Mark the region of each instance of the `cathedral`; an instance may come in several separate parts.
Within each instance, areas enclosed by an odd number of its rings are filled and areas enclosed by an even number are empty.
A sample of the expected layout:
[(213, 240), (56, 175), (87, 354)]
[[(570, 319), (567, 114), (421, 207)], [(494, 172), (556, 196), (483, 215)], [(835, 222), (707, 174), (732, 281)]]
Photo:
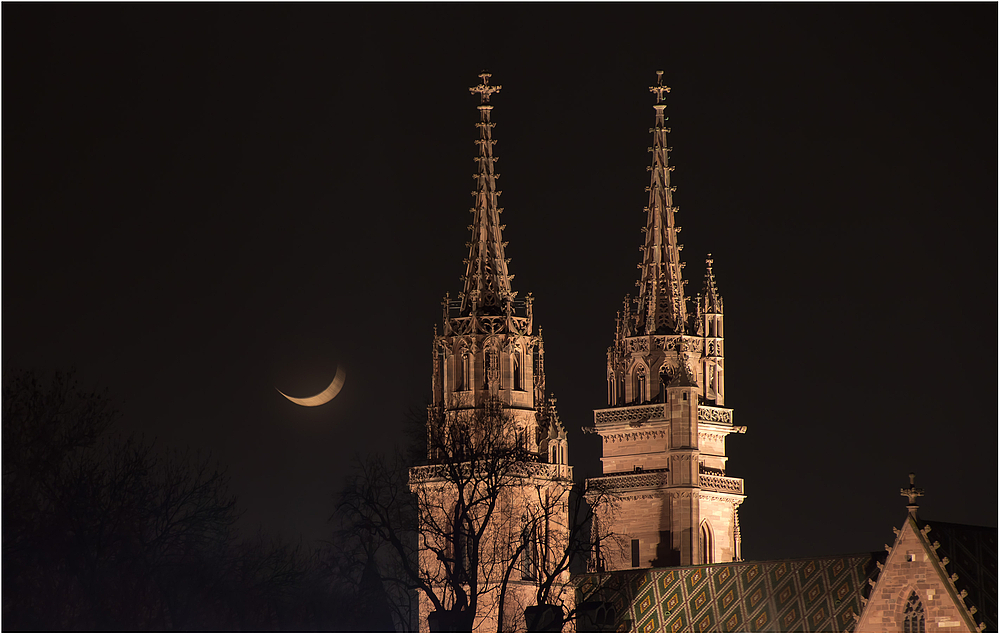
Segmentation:
[(601, 436), (603, 475), (575, 484), (565, 428), (545, 387), (544, 345), (534, 321), (532, 296), (518, 298), (508, 269), (496, 178), (491, 97), (501, 90), (486, 72), (470, 91), (479, 99), (471, 231), (461, 293), (443, 299), (441, 329), (432, 342), (432, 404), (428, 407), (426, 464), (411, 468), (409, 485), (418, 502), (418, 625), (420, 631), (694, 631), (979, 632), (997, 629), (996, 530), (919, 520), (915, 484), (900, 491), (910, 502), (895, 544), (881, 552), (755, 562), (742, 561), (739, 509), (745, 498), (743, 480), (727, 474), (726, 436), (744, 433), (725, 401), (724, 309), (708, 254), (702, 286), (692, 298), (686, 290), (671, 181), (665, 96), (670, 91), (656, 72), (646, 218), (635, 298), (625, 298), (607, 354), (605, 406), (594, 410), (594, 420), (583, 431)]

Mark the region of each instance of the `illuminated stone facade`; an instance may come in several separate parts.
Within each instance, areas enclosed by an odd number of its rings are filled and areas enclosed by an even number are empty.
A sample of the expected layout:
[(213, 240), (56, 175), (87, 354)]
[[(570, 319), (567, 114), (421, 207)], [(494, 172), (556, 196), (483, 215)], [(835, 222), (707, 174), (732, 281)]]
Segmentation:
[(664, 94), (668, 92), (659, 72), (657, 84), (650, 89), (656, 96), (647, 220), (638, 285), (639, 292), (634, 301), (627, 297), (617, 317), (615, 339), (607, 354), (607, 408), (596, 410), (593, 430), (603, 438), (603, 476), (587, 481), (590, 488), (610, 489), (619, 495), (623, 506), (612, 522), (615, 530), (631, 544), (626, 554), (610, 550), (595, 554), (594, 569), (606, 570), (740, 561), (740, 535), (737, 509), (744, 499), (742, 479), (726, 476), (725, 436), (745, 430), (733, 425), (733, 411), (725, 407), (723, 300), (716, 286), (711, 258), (707, 259), (703, 289), (695, 299), (693, 315), (689, 313), (679, 245), (670, 173)]
[[(434, 605), (426, 591), (419, 596), (419, 630), (429, 631), (430, 619), (442, 619), (442, 607), (465, 610), (469, 629), (483, 631), (507, 630), (526, 631), (525, 609), (535, 604), (546, 571), (555, 572), (549, 601), (566, 609), (580, 606), (580, 615), (563, 630), (772, 632), (776, 631), (967, 632), (997, 629), (997, 529), (918, 521), (914, 499), (923, 493), (912, 486), (901, 491), (910, 501), (908, 520), (884, 559), (873, 553), (743, 563), (738, 508), (745, 498), (743, 480), (726, 475), (726, 437), (742, 431), (725, 401), (724, 309), (709, 256), (701, 292), (690, 301), (685, 293), (668, 158), (662, 84), (657, 76), (649, 200), (636, 300), (626, 298), (607, 357), (607, 407), (595, 410), (592, 432), (603, 438), (602, 476), (587, 480), (588, 497), (611, 492), (618, 508), (598, 518), (596, 535), (617, 534), (624, 544), (595, 544), (588, 572), (573, 576), (554, 562), (567, 552), (571, 479), (566, 431), (545, 388), (543, 338), (535, 329), (532, 297), (518, 299), (511, 289), (495, 183), (490, 95), (499, 90), (485, 73), (473, 92), (481, 96), (475, 200), (462, 294), (443, 299), (442, 331), (435, 333), (432, 351), (432, 404), (428, 410), (428, 462), (410, 471), (410, 486), (421, 501), (420, 566), (441, 601)], [(461, 554), (464, 544), (450, 525), (457, 501), (467, 501), (467, 525), (483, 529), (475, 555)], [(463, 593), (478, 598), (472, 603), (447, 590), (457, 569), (477, 571), (476, 575), (461, 574)], [(455, 447), (473, 447), (485, 440), (485, 451), (464, 463), (456, 460)], [(514, 458), (495, 470), (475, 461), (500, 455)]]
[[(505, 587), (504, 630), (525, 630), (524, 608), (535, 603), (539, 581), (550, 579), (557, 603), (572, 606), (576, 591), (565, 586), (569, 580), (568, 568), (558, 564), (566, 550), (569, 493), (573, 482), (565, 430), (556, 412), (555, 399), (546, 396), (543, 341), (540, 332), (535, 331), (532, 296), (520, 299), (512, 289), (501, 226), (496, 183), (491, 95), (500, 90), (484, 72), (481, 84), (469, 90), (480, 97), (473, 215), (463, 288), (458, 298), (444, 297), (441, 333), (436, 332), (432, 346), (432, 404), (428, 410), (428, 465), (411, 469), (410, 484), (421, 503), (420, 565), (446, 608), (474, 612), (471, 628), (485, 633), (497, 630), (501, 587)], [(475, 551), (456, 556), (468, 543), (453, 526), (456, 504), (464, 505), (461, 524), (477, 535)], [(428, 618), (436, 609), (427, 593), (419, 594), (419, 629), (428, 630)], [(455, 466), (463, 457), (455, 452), (467, 445), (469, 475), (455, 472)], [(468, 598), (455, 599), (455, 568), (465, 569), (460, 578)]]
[[(857, 624), (857, 632), (891, 633), (906, 632), (995, 632), (997, 627), (997, 529), (920, 520), (911, 497), (910, 511), (901, 529), (894, 529), (896, 538), (892, 546), (886, 545), (887, 556), (879, 563)], [(912, 486), (903, 493), (918, 491)]]

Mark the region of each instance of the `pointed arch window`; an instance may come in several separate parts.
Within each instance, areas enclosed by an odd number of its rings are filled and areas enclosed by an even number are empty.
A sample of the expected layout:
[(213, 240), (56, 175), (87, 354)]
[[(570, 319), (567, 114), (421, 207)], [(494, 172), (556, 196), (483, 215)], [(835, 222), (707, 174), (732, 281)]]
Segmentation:
[(514, 349), (512, 357), (513, 385), (513, 390), (520, 391), (524, 390), (523, 373), (523, 355), (522, 351), (519, 347)]
[(921, 633), (925, 632), (925, 614), (924, 609), (918, 595), (913, 591), (911, 591), (904, 611), (903, 620), (903, 633)]
[(523, 528), (521, 536), (522, 544), (522, 549), (520, 560), (521, 580), (536, 580), (538, 572), (538, 562), (539, 562), (537, 529), (535, 523), (530, 521), (526, 515), (522, 517)]
[(498, 388), (502, 388), (502, 383), (499, 376), (498, 356), (495, 350), (489, 349), (484, 349), (483, 364), (484, 373), (483, 382), (483, 390), (489, 390), (491, 382), (495, 381)]
[(437, 366), (437, 373), (436, 377), (437, 381), (437, 385), (435, 388), (435, 393), (439, 389), (442, 394), (447, 390), (446, 378), (447, 374), (446, 370), (448, 361), (446, 353), (444, 349), (438, 351)]
[(645, 402), (646, 388), (646, 373), (644, 368), (640, 366), (636, 371), (635, 391), (634, 400), (636, 404)]
[(700, 535), (701, 564), (710, 564), (715, 562), (714, 534), (710, 524), (707, 520), (701, 524)]
[(461, 356), (459, 372), (456, 375), (456, 381), (457, 385), (456, 390), (461, 391), (470, 389), (471, 380), (470, 376), (471, 366), (470, 355), (468, 350), (463, 350)]

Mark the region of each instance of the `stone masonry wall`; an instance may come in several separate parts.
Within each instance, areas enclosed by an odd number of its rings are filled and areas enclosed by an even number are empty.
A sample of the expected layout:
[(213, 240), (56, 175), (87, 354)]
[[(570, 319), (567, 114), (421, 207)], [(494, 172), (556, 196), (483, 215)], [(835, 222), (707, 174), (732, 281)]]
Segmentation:
[(972, 632), (962, 609), (956, 604), (950, 583), (944, 579), (938, 569), (936, 555), (927, 547), (923, 537), (919, 535), (912, 520), (908, 519), (896, 541), (866, 605), (857, 627), (857, 632), (896, 633), (903, 632), (903, 616), (910, 593), (915, 591), (923, 605), (925, 613), (925, 632), (942, 632), (947, 633)]

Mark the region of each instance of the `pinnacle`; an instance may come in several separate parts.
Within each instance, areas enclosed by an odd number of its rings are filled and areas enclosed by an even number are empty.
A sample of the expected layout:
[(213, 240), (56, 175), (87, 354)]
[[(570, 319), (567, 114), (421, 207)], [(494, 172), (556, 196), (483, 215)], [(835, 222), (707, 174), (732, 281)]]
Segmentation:
[(722, 299), (717, 289), (712, 266), (714, 262), (709, 252), (706, 259), (706, 270), (702, 293), (702, 299), (701, 308), (706, 313), (723, 313), (723, 307)]

